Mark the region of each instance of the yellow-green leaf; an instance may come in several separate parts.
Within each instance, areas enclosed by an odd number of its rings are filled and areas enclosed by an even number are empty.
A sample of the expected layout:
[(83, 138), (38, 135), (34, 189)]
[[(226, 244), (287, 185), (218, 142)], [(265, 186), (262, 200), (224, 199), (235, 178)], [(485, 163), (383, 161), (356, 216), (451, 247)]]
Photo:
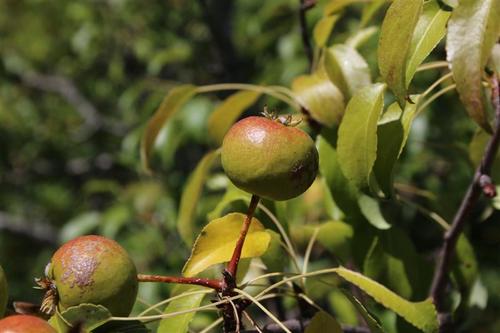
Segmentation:
[(327, 16), (320, 19), (314, 28), (313, 34), (315, 43), (317, 47), (321, 48), (325, 46), (330, 36), (339, 17), (339, 15), (330, 15), (332, 16)]
[(325, 16), (330, 15), (337, 12), (341, 10), (345, 7), (350, 5), (356, 3), (370, 2), (372, 0), (332, 0), (327, 4), (325, 5), (324, 10), (324, 14)]
[(383, 102), (385, 85), (378, 83), (363, 88), (356, 93), (351, 99), (346, 109), (345, 114), (340, 126), (337, 144), (338, 160), (342, 171), (346, 178), (358, 188), (364, 188), (369, 186), (369, 177), (376, 158), (377, 142), (377, 123), (383, 108)]
[(417, 68), (425, 59), (445, 35), (446, 31), (446, 25), (450, 16), (451, 12), (442, 10), (437, 1), (429, 1), (424, 4), (422, 14), (419, 19), (415, 29), (408, 53), (408, 61), (406, 69), (406, 87), (408, 87), (415, 73)]
[(298, 76), (292, 83), (292, 89), (298, 101), (310, 114), (313, 119), (326, 126), (331, 127), (335, 124), (339, 123), (344, 111), (344, 97), (338, 88), (330, 80), (324, 71), (319, 71), (309, 75)]
[(379, 283), (368, 278), (359, 273), (347, 269), (342, 266), (335, 270), (337, 274), (347, 281), (355, 285), (378, 302), (394, 312), (416, 327), (427, 333), (435, 333), (438, 329), (438, 323), (436, 310), (431, 300), (429, 299), (419, 302), (411, 302), (399, 296)]
[(352, 48), (357, 49), (362, 46), (379, 31), (379, 27), (375, 26), (371, 26), (366, 28), (365, 28), (358, 31), (348, 38), (345, 43), (346, 45), (351, 47)]
[(168, 121), (196, 92), (196, 87), (192, 85), (182, 85), (172, 89), (163, 100), (161, 104), (147, 124), (147, 126), (142, 138), (141, 145), (141, 162), (145, 170), (150, 171), (149, 160), (157, 137), (160, 131)]
[[(184, 333), (188, 332), (189, 325), (196, 312), (190, 312), (184, 314), (168, 317), (161, 320), (156, 333)], [(163, 312), (165, 314), (177, 312), (192, 309), (200, 306), (201, 303), (206, 294), (199, 293), (201, 294), (193, 294), (180, 298), (174, 300), (170, 302)], [(176, 296), (204, 289), (204, 287), (183, 285), (176, 286), (175, 294)]]
[(221, 145), (224, 137), (226, 133), (232, 125), (244, 111), (250, 107), (261, 96), (261, 92), (249, 91), (239, 91), (229, 97), (219, 105), (216, 108), (210, 116), (208, 120), (208, 132), (211, 137), (217, 144)]
[(326, 331), (329, 333), (341, 333), (343, 332), (340, 325), (334, 317), (323, 311), (318, 311), (313, 317), (310, 322), (305, 329), (305, 333), (323, 333)]
[[(242, 226), (246, 216), (240, 213), (232, 213), (212, 221), (204, 227), (196, 240), (190, 257), (183, 268), (183, 275), (187, 277), (193, 276), (201, 272), (207, 268), (215, 264), (226, 262), (230, 260)], [(268, 247), (271, 237), (260, 222), (255, 218), (253, 218), (242, 250), (241, 258), (245, 258), (258, 257), (265, 253)]]
[(487, 113), (486, 101), (481, 81), (484, 67), (499, 34), (500, 24), (500, 0), (462, 0), (453, 11), (449, 22), (446, 46), (448, 60), (451, 64), (453, 75), (460, 98), (471, 118), (486, 131), (491, 132), (491, 127)]
[(351, 303), (353, 305), (369, 327), (371, 333), (384, 333), (384, 332), (380, 324), (377, 320), (366, 308), (357, 298), (348, 291), (344, 289), (340, 289), (343, 294)]
[(384, 80), (392, 91), (401, 107), (404, 108), (407, 93), (406, 86), (406, 67), (413, 34), (422, 9), (423, 4), (423, 0), (394, 0), (387, 12), (382, 24), (381, 33), (379, 41), (378, 54), (379, 69)]
[(207, 153), (198, 164), (190, 176), (182, 193), (179, 209), (179, 213), (177, 223), (177, 228), (181, 237), (185, 242), (186, 244), (191, 245), (194, 238), (194, 218), (198, 201), (204, 186), (206, 179), (211, 168), (218, 159), (220, 154), (220, 150), (215, 150)]

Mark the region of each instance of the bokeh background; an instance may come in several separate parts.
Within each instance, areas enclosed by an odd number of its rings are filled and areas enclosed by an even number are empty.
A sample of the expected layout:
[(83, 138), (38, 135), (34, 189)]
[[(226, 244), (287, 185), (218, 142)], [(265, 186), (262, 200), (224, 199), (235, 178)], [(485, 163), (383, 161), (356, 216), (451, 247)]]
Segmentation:
[[(1, 0), (0, 5), (0, 263), (5, 269), (9, 283), (10, 300), (40, 302), (41, 293), (33, 289), (33, 279), (40, 276), (52, 253), (62, 242), (82, 234), (97, 233), (116, 239), (129, 251), (141, 273), (179, 274), (189, 252), (175, 229), (180, 196), (187, 177), (211, 145), (206, 136), (207, 118), (213, 109), (228, 93), (202, 95), (193, 99), (162, 132), (153, 161), (155, 176), (148, 176), (141, 170), (139, 155), (140, 138), (147, 121), (169, 89), (179, 83), (205, 84), (233, 82), (290, 86), (293, 78), (308, 71), (308, 63), (301, 40), (297, 8), (299, 0), (208, 0), (188, 1), (180, 0), (144, 1), (122, 0), (53, 1), (35, 0)], [(453, 92), (437, 100), (415, 123), (408, 147), (395, 173), (399, 189), (412, 201), (451, 220), (474, 169), (467, 149), (475, 130)], [(489, 291), (488, 307), (482, 314), (478, 332), (499, 332), (500, 324), (497, 314), (500, 309), (500, 221), (498, 212), (484, 201), (475, 210), (467, 232), (475, 248), (484, 282)], [(430, 259), (441, 238), (440, 229), (417, 209), (409, 206), (394, 215), (409, 232), (418, 250)], [(219, 168), (209, 180), (206, 192), (198, 207), (198, 227), (206, 223), (206, 214), (214, 208), (224, 191), (224, 178)], [(330, 42), (343, 41), (356, 27), (363, 5), (349, 6), (336, 28)], [(150, 303), (167, 298), (168, 286), (148, 285), (141, 287), (140, 297)], [(293, 223), (312, 223), (317, 216), (302, 198), (298, 198)], [(377, 33), (360, 50), (371, 66), (374, 79), (378, 76), (376, 61)], [(417, 74), (414, 90), (420, 92), (442, 74), (438, 70)], [(257, 114), (265, 103), (286, 113), (285, 106), (270, 98), (262, 98), (245, 114)], [(321, 15), (322, 1), (307, 14), (310, 30)], [(445, 59), (444, 48), (441, 44), (430, 59)], [(382, 9), (371, 22), (377, 26), (383, 17)]]

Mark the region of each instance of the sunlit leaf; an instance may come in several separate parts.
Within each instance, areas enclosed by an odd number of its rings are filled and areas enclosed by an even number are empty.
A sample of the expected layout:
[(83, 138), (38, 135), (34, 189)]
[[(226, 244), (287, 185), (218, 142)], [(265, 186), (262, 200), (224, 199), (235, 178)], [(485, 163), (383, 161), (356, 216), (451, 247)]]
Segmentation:
[(229, 97), (216, 108), (210, 116), (208, 122), (208, 133), (218, 145), (221, 145), (225, 134), (242, 113), (257, 101), (261, 94), (260, 92), (248, 91), (239, 91)]
[(181, 85), (170, 90), (155, 113), (149, 121), (142, 138), (141, 147), (141, 161), (144, 169), (150, 171), (149, 160), (157, 137), (160, 131), (166, 123), (196, 92), (196, 87), (192, 85)]
[(325, 46), (335, 26), (335, 24), (340, 16), (338, 15), (334, 15), (330, 16), (326, 16), (320, 19), (316, 25), (315, 25), (313, 33), (314, 39), (316, 46), (320, 48)]
[(324, 56), (325, 69), (330, 79), (342, 92), (346, 99), (348, 99), (360, 89), (371, 84), (370, 71), (368, 65), (362, 56), (353, 48), (343, 44), (339, 44), (332, 47), (328, 48)]
[(358, 91), (351, 99), (346, 109), (344, 117), (340, 125), (337, 144), (338, 160), (343, 173), (356, 187), (361, 188), (368, 187), (370, 174), (376, 159), (377, 141), (377, 123), (383, 108), (383, 100), (385, 88), (385, 84), (373, 84)]
[(450, 63), (459, 96), (471, 118), (486, 131), (491, 132), (491, 126), (488, 119), (486, 102), (481, 82), (483, 70), (492, 48), (498, 37), (500, 26), (500, 3), (496, 0), (462, 0), (453, 11), (449, 22), (446, 45), (447, 51), (447, 58)]
[[(241, 228), (246, 216), (240, 213), (231, 213), (208, 223), (203, 229), (196, 240), (193, 246), (191, 255), (183, 269), (183, 275), (187, 277), (194, 276), (212, 265), (229, 261), (232, 255), (236, 242), (239, 237)], [(260, 222), (255, 218), (253, 218), (242, 250), (241, 258), (258, 257), (265, 253), (268, 247), (271, 237)]]
[(182, 193), (179, 209), (179, 214), (177, 224), (177, 228), (183, 240), (189, 245), (193, 242), (195, 230), (194, 225), (194, 217), (195, 217), (198, 200), (201, 194), (207, 177), (210, 170), (213, 165), (219, 158), (220, 153), (217, 149), (216, 151), (211, 151), (206, 154), (198, 164), (190, 176)]
[(334, 85), (323, 71), (318, 71), (310, 75), (303, 75), (296, 78), (291, 85), (296, 98), (299, 102), (310, 114), (312, 118), (321, 124), (330, 127), (339, 122), (344, 111), (344, 98), (338, 88)]
[(391, 228), (391, 226), (386, 220), (382, 214), (379, 204), (377, 200), (367, 195), (361, 194), (358, 199), (358, 203), (360, 208), (363, 215), (370, 223), (372, 225), (378, 229), (383, 230)]
[(451, 12), (442, 10), (439, 5), (437, 0), (429, 1), (424, 4), (422, 13), (415, 28), (408, 53), (408, 60), (406, 70), (406, 87), (408, 87), (418, 67), (436, 46), (445, 35), (446, 31), (446, 25), (450, 16)]
[(411, 1), (405, 0), (394, 0), (387, 12), (382, 24), (378, 50), (378, 60), (380, 72), (385, 81), (396, 97), (399, 104), (403, 109), (406, 102), (406, 97), (407, 93), (406, 86), (406, 67), (413, 34), (422, 9), (423, 4), (423, 0), (415, 0)]
[(436, 310), (431, 300), (429, 299), (419, 302), (410, 302), (396, 294), (382, 285), (357, 272), (349, 270), (343, 267), (339, 267), (335, 272), (349, 282), (355, 285), (378, 302), (394, 312), (416, 327), (427, 333), (435, 333), (438, 329), (438, 323)]
[[(188, 332), (189, 325), (196, 312), (187, 313), (165, 318), (160, 321), (158, 328), (157, 333), (184, 333)], [(174, 300), (169, 303), (163, 312), (165, 314), (177, 312), (192, 309), (200, 306), (201, 303), (206, 294), (192, 294)], [(186, 293), (204, 289), (203, 287), (195, 286), (179, 285), (175, 291), (175, 296)]]
[(323, 311), (318, 311), (313, 317), (310, 322), (307, 326), (304, 332), (307, 333), (324, 333), (327, 327), (329, 333), (341, 333), (343, 332), (340, 325), (334, 317)]

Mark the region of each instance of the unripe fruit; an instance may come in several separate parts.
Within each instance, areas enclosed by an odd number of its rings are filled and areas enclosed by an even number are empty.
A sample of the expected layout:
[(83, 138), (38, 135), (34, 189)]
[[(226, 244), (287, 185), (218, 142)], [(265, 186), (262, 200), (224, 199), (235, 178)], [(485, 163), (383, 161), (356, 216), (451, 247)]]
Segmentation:
[(273, 200), (287, 200), (302, 194), (312, 183), (317, 175), (318, 165), (318, 153), (313, 141), (308, 134), (297, 128), (285, 125), (278, 120), (274, 120), (263, 117), (248, 117), (234, 124), (227, 133), (223, 141), (221, 157), (224, 170), (231, 181), (239, 188), (261, 197)]
[(0, 318), (2, 318), (5, 312), (6, 307), (7, 303), (8, 294), (6, 277), (5, 276), (4, 272), (1, 266), (0, 267)]
[(13, 315), (0, 320), (0, 333), (58, 333), (49, 323), (38, 317), (30, 315)]
[(137, 294), (138, 285), (136, 268), (126, 251), (115, 241), (99, 236), (90, 235), (79, 237), (68, 242), (59, 248), (53, 256), (47, 271), (47, 276), (55, 285), (57, 291), (58, 305), (61, 310), (84, 303), (88, 303), (105, 306), (114, 316), (128, 316), (135, 302)]

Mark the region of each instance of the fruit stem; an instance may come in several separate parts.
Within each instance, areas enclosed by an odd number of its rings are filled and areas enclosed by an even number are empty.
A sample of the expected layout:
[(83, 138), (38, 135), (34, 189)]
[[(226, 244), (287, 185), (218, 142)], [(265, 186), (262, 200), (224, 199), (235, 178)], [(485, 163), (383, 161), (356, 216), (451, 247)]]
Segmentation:
[(232, 257), (227, 267), (226, 271), (234, 278), (236, 277), (237, 269), (240, 259), (244, 242), (252, 220), (252, 218), (257, 207), (260, 199), (260, 197), (256, 195), (252, 195), (246, 217), (241, 229), (239, 238), (234, 249)]
[(139, 282), (157, 282), (168, 283), (185, 284), (198, 285), (214, 289), (214, 290), (219, 291), (222, 289), (222, 284), (221, 280), (209, 279), (204, 278), (186, 277), (178, 277), (168, 276), (154, 275), (138, 274), (137, 278)]

